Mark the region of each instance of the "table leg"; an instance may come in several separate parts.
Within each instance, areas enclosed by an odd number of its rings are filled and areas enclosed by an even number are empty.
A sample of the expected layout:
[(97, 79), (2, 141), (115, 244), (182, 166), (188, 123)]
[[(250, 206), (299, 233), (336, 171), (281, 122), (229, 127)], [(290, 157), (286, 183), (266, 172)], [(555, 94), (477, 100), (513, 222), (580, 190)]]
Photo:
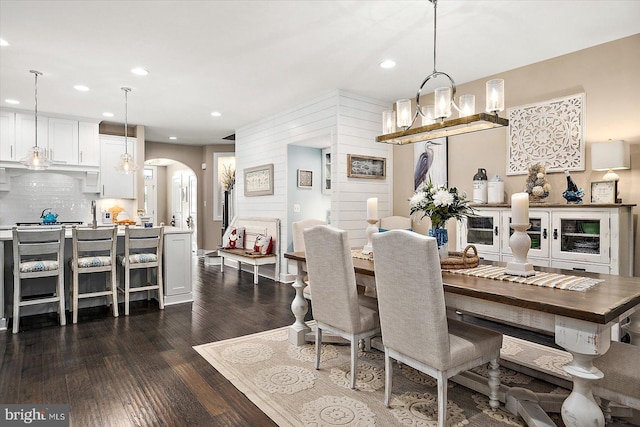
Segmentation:
[(603, 378), (605, 374), (593, 365), (593, 360), (609, 350), (611, 338), (611, 324), (603, 325), (557, 316), (555, 330), (556, 343), (564, 348), (572, 354), (574, 360), (562, 368), (571, 375), (573, 382), (573, 389), (567, 399), (563, 402), (561, 412), (563, 421), (567, 427), (604, 427), (604, 415), (594, 398), (592, 392), (592, 385), (593, 381)]
[(303, 263), (299, 261), (297, 263), (297, 273), (295, 281), (292, 285), (296, 293), (291, 305), (291, 309), (296, 319), (294, 323), (290, 326), (289, 333), (289, 343), (299, 346), (306, 344), (305, 335), (312, 330), (304, 323), (304, 319), (308, 311), (308, 304), (303, 294), (303, 291), (306, 285), (303, 279), (304, 275)]
[(253, 283), (254, 285), (258, 285), (258, 280), (259, 276), (258, 271), (259, 271), (259, 267), (258, 265), (254, 265), (253, 278)]
[(223, 256), (220, 256), (221, 261), (220, 266), (220, 272), (223, 273), (224, 273), (224, 269), (225, 259)]

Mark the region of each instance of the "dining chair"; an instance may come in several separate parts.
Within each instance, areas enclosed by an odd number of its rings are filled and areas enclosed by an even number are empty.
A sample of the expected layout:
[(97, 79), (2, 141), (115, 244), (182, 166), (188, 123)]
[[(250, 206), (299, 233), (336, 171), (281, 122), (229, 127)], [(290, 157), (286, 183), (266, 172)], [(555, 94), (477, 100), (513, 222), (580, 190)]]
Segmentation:
[[(110, 296), (112, 305), (113, 316), (118, 318), (118, 296), (116, 280), (116, 261), (117, 227), (112, 225), (111, 227), (89, 228), (72, 227), (72, 257), (71, 261), (72, 279), (72, 306), (73, 324), (77, 323), (78, 316), (79, 300), (87, 298)], [(92, 275), (96, 273), (106, 273), (106, 288), (98, 291), (83, 290), (87, 285), (91, 286), (89, 279), (85, 285), (81, 287), (80, 280), (81, 275)]]
[[(293, 252), (305, 252), (305, 248), (303, 231), (308, 228), (318, 225), (327, 225), (326, 221), (315, 219), (303, 219), (305, 220), (297, 221), (292, 223), (293, 245)], [(306, 300), (311, 300), (311, 293), (308, 285), (303, 290), (303, 295)], [(306, 276), (304, 279), (305, 283), (309, 282)]]
[[(163, 262), (162, 258), (163, 240), (164, 236), (163, 227), (139, 228), (132, 228), (125, 226), (124, 251), (124, 255), (119, 256), (119, 264), (123, 267), (124, 273), (124, 287), (119, 287), (118, 290), (124, 294), (124, 303), (125, 315), (129, 316), (130, 294), (136, 292), (148, 291), (147, 300), (150, 296), (150, 291), (156, 290), (160, 309), (164, 309), (163, 294)], [(147, 283), (139, 286), (131, 287), (131, 277), (133, 272), (139, 269), (146, 269), (147, 277)], [(152, 283), (152, 269), (156, 269), (156, 280), (155, 284)]]
[[(65, 229), (59, 226), (47, 227), (12, 228), (14, 266), (13, 270), (14, 282), (13, 313), (13, 334), (17, 333), (19, 329), (20, 307), (57, 302), (60, 326), (66, 325), (66, 317), (64, 283), (64, 255)], [(47, 290), (40, 290), (45, 284), (38, 284), (38, 296), (24, 295), (21, 286), (23, 279), (45, 278), (43, 277), (56, 277), (55, 291), (51, 292)]]
[(323, 329), (350, 341), (351, 355), (351, 381), (350, 386), (353, 390), (356, 384), (358, 347), (359, 341), (380, 334), (379, 320), (377, 311), (359, 303), (356, 287), (355, 274), (347, 232), (325, 225), (319, 225), (303, 231), (306, 254), (306, 260), (309, 283), (313, 297), (313, 316), (316, 322), (316, 357), (315, 368), (320, 369), (321, 342)]
[(373, 234), (372, 241), (375, 258), (374, 264), (382, 337), (385, 354), (385, 405), (390, 406), (392, 387), (392, 358), (427, 374), (437, 380), (438, 400), (438, 427), (445, 427), (446, 415), (448, 378), (467, 370), (489, 362), (490, 405), (494, 410), (499, 406), (498, 395), (499, 380), (498, 361), (502, 344), (502, 334), (456, 320), (447, 318), (442, 277), (436, 242), (434, 238), (403, 230), (393, 230), (388, 232)]

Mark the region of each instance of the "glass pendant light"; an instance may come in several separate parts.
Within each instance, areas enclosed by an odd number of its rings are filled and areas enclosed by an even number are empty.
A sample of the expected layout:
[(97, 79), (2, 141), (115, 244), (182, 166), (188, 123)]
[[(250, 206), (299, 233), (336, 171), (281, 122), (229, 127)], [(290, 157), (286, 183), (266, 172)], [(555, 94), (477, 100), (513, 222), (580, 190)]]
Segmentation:
[(138, 170), (138, 168), (132, 155), (128, 153), (128, 123), (127, 119), (128, 111), (128, 94), (131, 90), (131, 88), (125, 87), (120, 88), (124, 91), (125, 95), (125, 152), (120, 156), (120, 160), (115, 169), (124, 174), (130, 174)]
[(35, 78), (35, 104), (34, 113), (35, 123), (34, 146), (28, 151), (27, 156), (20, 160), (21, 163), (31, 170), (43, 170), (50, 166), (51, 162), (47, 155), (46, 149), (38, 146), (38, 111), (37, 88), (38, 75), (39, 76), (43, 74), (41, 72), (34, 70), (30, 70), (30, 73), (34, 74)]

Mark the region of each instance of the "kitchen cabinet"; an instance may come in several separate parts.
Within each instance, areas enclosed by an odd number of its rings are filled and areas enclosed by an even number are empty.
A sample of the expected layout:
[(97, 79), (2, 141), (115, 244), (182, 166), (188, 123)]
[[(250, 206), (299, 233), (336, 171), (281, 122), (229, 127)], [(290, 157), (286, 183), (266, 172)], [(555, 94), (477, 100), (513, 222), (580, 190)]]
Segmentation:
[(165, 233), (164, 238), (163, 256), (164, 256), (163, 266), (164, 274), (164, 304), (168, 305), (186, 302), (193, 301), (192, 286), (192, 267), (191, 256), (192, 258), (191, 245), (192, 233), (190, 230), (181, 232)]
[(8, 111), (0, 110), (0, 160), (13, 160), (13, 155), (15, 143), (15, 113)]
[(99, 135), (99, 124), (97, 123), (79, 121), (78, 124), (78, 164), (89, 166), (99, 166), (100, 162)]
[(48, 153), (52, 163), (78, 164), (78, 142), (79, 138), (78, 127), (78, 121), (74, 120), (55, 118), (48, 118)]
[[(101, 197), (108, 198), (135, 199), (135, 193), (136, 173), (126, 174), (121, 173), (116, 170), (121, 155), (125, 152), (124, 141), (125, 137), (106, 135), (100, 135), (100, 166), (101, 192)], [(128, 148), (128, 152), (135, 157), (135, 152), (136, 138), (127, 138)]]
[[(531, 227), (527, 231), (531, 239), (531, 248), (528, 254), (528, 259), (533, 265), (597, 273), (633, 276), (634, 243), (632, 236), (632, 217), (631, 210), (634, 205), (557, 205), (545, 204), (531, 207), (529, 213)], [(511, 214), (511, 208), (506, 205), (475, 207), (479, 216), (470, 218), (458, 224), (458, 247), (463, 248), (468, 244), (474, 244), (478, 250), (480, 257), (488, 260), (508, 262), (514, 259), (509, 245)]]
[[(28, 152), (35, 144), (35, 117), (31, 114), (16, 113), (15, 118), (15, 142), (12, 160), (19, 161), (27, 156)], [(48, 117), (38, 116), (37, 130), (38, 146), (43, 148), (48, 149)]]

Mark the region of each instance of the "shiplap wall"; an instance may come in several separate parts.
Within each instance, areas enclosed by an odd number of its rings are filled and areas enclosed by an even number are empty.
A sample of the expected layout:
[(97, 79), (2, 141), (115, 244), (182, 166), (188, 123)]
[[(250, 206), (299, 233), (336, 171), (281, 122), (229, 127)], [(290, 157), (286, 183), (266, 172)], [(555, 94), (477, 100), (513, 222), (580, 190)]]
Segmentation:
[[(331, 142), (332, 166), (331, 225), (348, 231), (352, 247), (363, 246), (366, 242), (366, 200), (370, 197), (379, 197), (378, 213), (381, 217), (391, 215), (392, 203), (393, 150), (391, 145), (376, 143), (374, 138), (381, 133), (381, 115), (383, 110), (390, 108), (388, 103), (337, 90), (316, 99), (237, 130), (235, 145), (237, 174), (238, 216), (276, 217), (281, 219), (281, 241), (287, 242), (287, 185), (297, 185), (287, 181), (287, 169), (297, 167), (287, 164), (287, 145), (324, 137)], [(347, 154), (355, 154), (387, 158), (387, 176), (385, 180), (347, 178)], [(268, 196), (244, 197), (244, 168), (270, 164), (274, 164), (274, 194)], [(287, 263), (280, 252), (281, 276), (279, 280), (286, 281), (291, 280)], [(281, 251), (287, 247), (281, 244)]]

